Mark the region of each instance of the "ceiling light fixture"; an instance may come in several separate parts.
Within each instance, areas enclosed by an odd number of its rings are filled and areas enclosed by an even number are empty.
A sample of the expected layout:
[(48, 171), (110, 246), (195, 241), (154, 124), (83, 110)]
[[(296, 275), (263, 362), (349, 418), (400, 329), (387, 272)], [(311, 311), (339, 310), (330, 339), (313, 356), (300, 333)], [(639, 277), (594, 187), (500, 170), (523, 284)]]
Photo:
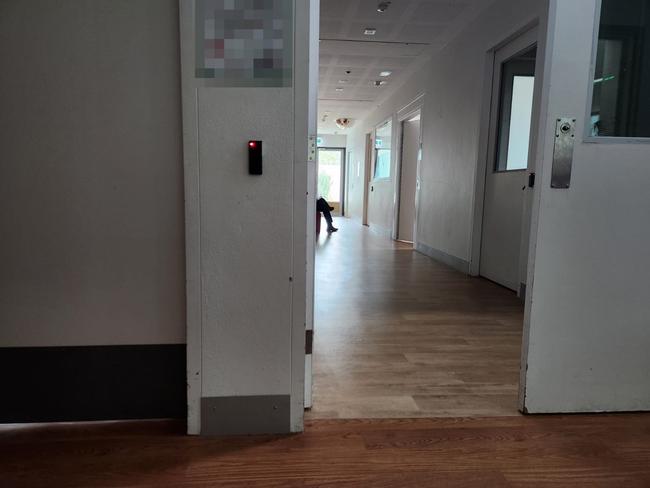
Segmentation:
[(342, 79), (338, 80), (338, 83), (341, 84), (345, 84), (349, 83), (349, 80), (347, 79)]
[(352, 126), (353, 122), (353, 120), (349, 118), (340, 118), (335, 120), (336, 126), (343, 130), (348, 128)]
[(382, 13), (390, 6), (391, 2), (389, 1), (381, 1), (383, 2), (379, 2), (377, 6), (377, 12)]
[(392, 73), (392, 71), (381, 71), (379, 75), (382, 77), (387, 77), (391, 75)]
[(374, 36), (376, 34), (377, 30), (377, 29), (372, 27), (368, 27), (364, 29), (364, 35), (370, 36)]
[(341, 87), (337, 87), (335, 90), (338, 92), (342, 92), (344, 89)]

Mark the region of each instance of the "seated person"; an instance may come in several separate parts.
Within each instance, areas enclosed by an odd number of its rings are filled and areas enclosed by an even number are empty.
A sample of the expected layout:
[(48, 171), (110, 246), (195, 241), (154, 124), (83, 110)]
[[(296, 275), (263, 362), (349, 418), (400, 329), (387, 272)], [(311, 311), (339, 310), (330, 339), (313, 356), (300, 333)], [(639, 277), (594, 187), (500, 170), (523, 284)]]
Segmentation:
[(333, 220), (331, 215), (331, 211), (334, 210), (324, 198), (320, 197), (317, 201), (316, 208), (317, 206), (317, 211), (322, 212), (327, 222), (328, 226), (327, 233), (333, 233), (339, 230), (333, 226)]

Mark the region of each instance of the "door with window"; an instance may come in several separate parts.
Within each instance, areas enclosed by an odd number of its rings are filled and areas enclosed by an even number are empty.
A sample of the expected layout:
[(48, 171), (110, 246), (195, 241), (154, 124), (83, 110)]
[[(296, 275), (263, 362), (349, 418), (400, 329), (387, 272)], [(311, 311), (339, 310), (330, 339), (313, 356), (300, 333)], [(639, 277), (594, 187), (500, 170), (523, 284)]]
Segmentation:
[(527, 324), (524, 337), (525, 365), (522, 393), (523, 405), (529, 413), (650, 410), (650, 175), (650, 0), (550, 0), (548, 40), (544, 63), (544, 93), (538, 155), (539, 163), (532, 222), (530, 279), (527, 301)]
[(333, 213), (341, 215), (343, 208), (344, 183), (345, 149), (341, 148), (318, 148), (318, 196), (323, 198), (329, 202), (330, 206), (335, 207)]
[(486, 174), (480, 265), (480, 275), (518, 292), (523, 288), (520, 275), (520, 252), (524, 229), (528, 229), (524, 221), (525, 192), (528, 184), (529, 166), (529, 154), (535, 81), (537, 28), (518, 38), (495, 53), (488, 164)]

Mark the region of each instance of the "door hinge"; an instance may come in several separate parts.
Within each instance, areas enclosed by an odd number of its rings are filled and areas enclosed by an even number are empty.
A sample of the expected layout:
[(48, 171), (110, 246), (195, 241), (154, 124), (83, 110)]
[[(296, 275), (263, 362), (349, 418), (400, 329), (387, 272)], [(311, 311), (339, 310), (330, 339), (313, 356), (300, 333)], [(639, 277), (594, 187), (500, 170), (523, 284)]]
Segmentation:
[(315, 162), (317, 158), (317, 137), (314, 135), (312, 135), (308, 137), (308, 162)]
[(306, 330), (305, 352), (305, 354), (309, 354), (308, 355), (312, 354), (313, 346), (313, 330)]

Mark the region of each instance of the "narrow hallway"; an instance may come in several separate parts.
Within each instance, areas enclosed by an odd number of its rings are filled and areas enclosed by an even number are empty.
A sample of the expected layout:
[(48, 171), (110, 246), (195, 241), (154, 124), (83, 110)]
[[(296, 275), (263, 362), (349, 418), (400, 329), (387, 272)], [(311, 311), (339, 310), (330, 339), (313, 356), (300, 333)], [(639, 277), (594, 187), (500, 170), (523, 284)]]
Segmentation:
[(523, 313), (523, 305), (513, 293), (486, 280), (468, 277), (413, 250), (410, 246), (373, 233), (356, 222), (340, 218), (335, 223), (341, 230), (333, 235), (321, 234), (317, 243), (314, 354), (314, 405), (308, 418), (382, 418), (459, 416), (501, 416), (518, 415), (517, 404)]

